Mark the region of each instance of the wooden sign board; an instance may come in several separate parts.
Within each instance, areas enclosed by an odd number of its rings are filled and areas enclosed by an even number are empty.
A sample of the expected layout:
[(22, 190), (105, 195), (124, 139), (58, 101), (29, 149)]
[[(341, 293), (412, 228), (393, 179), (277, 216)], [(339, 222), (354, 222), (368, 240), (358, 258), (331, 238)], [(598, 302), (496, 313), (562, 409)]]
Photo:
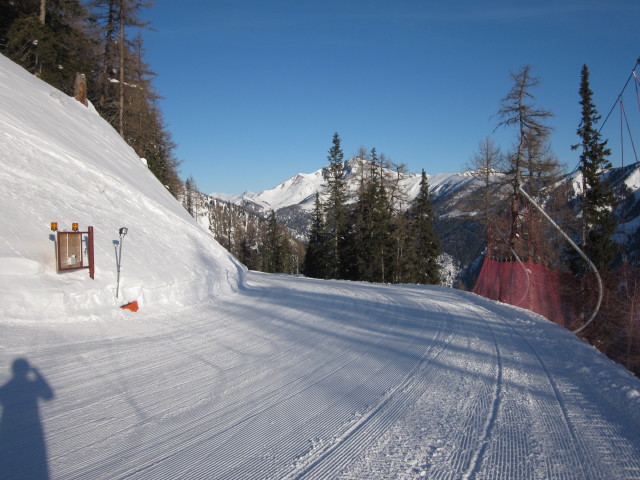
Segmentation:
[(59, 273), (61, 272), (87, 268), (90, 270), (90, 277), (94, 279), (93, 242), (93, 227), (89, 227), (88, 232), (80, 232), (76, 231), (70, 232), (57, 231), (57, 246), (56, 250), (57, 256), (57, 269)]

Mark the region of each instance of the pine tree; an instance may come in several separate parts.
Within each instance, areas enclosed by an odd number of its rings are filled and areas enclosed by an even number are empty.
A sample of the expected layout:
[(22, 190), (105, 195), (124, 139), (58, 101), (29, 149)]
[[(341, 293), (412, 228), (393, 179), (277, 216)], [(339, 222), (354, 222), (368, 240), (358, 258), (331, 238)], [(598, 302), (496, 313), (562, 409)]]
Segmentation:
[(261, 267), (261, 258), (258, 252), (257, 247), (259, 243), (259, 234), (257, 225), (250, 220), (239, 236), (237, 250), (237, 257), (249, 270), (259, 270)]
[(63, 2), (56, 1), (40, 2), (2, 2), (10, 4), (0, 7), (0, 47), (5, 55), (38, 77), (69, 95), (73, 93), (74, 80), (76, 72), (87, 72), (91, 70), (92, 54), (92, 42), (85, 28), (84, 22), (87, 17), (87, 13), (82, 3), (77, 0), (68, 0)]
[(195, 179), (190, 175), (184, 183), (183, 193), (182, 197), (182, 202), (184, 207), (192, 217), (196, 218), (197, 212), (197, 208), (196, 204), (197, 200), (198, 192)]
[(328, 189), (328, 197), (325, 204), (325, 226), (327, 234), (327, 275), (331, 278), (342, 278), (343, 274), (344, 245), (347, 228), (348, 214), (346, 203), (346, 191), (345, 170), (343, 161), (344, 157), (341, 146), (341, 140), (337, 132), (333, 137), (333, 143), (328, 156), (329, 165), (325, 169), (324, 173)]
[(118, 74), (118, 34), (119, 30), (118, 17), (119, 0), (91, 0), (89, 4), (91, 11), (91, 23), (99, 38), (100, 50), (97, 60), (98, 64), (93, 73), (92, 82), (95, 86), (96, 92), (93, 101), (98, 111), (112, 126), (117, 127), (118, 111), (118, 98), (117, 85), (113, 81)]
[[(371, 252), (370, 248), (371, 244), (370, 238), (373, 206), (371, 196), (371, 174), (363, 162), (360, 171), (360, 177), (358, 189), (354, 205), (349, 218), (347, 233), (346, 251), (344, 256), (346, 263), (344, 270), (347, 272), (346, 279), (353, 280), (370, 280)], [(368, 160), (368, 155), (362, 159)]]
[(277, 272), (290, 274), (294, 273), (298, 273), (299, 266), (296, 255), (294, 259), (294, 253), (292, 249), (292, 243), (290, 234), (286, 230), (285, 228), (279, 225), (280, 237), (279, 235), (278, 264)]
[(581, 140), (581, 144), (571, 147), (575, 149), (582, 147), (579, 169), (582, 174), (583, 190), (579, 198), (583, 214), (582, 221), (582, 246), (589, 257), (599, 269), (607, 268), (614, 259), (616, 251), (612, 238), (617, 224), (612, 213), (616, 205), (615, 195), (608, 181), (601, 178), (602, 170), (611, 168), (611, 164), (607, 158), (611, 153), (607, 145), (607, 140), (602, 140), (596, 125), (600, 118), (592, 100), (593, 93), (590, 88), (589, 79), (589, 71), (587, 65), (583, 65), (579, 92), (582, 109), (581, 120), (577, 133)]
[(141, 35), (139, 33), (131, 43), (132, 49), (127, 56), (127, 70), (130, 76), (131, 85), (126, 89), (127, 95), (127, 101), (124, 106), (123, 117), (124, 138), (134, 149), (140, 157), (146, 158), (150, 169), (163, 185), (176, 197), (180, 191), (182, 186), (178, 174), (179, 161), (174, 156), (175, 145), (165, 124), (158, 104), (159, 96), (155, 93), (151, 81), (154, 74), (144, 60), (144, 52)]
[(165, 124), (158, 103), (159, 97), (154, 91), (150, 79), (155, 75), (144, 61), (144, 51), (140, 31), (131, 39), (125, 34), (128, 27), (145, 27), (149, 24), (139, 18), (141, 9), (152, 5), (149, 0), (92, 0), (90, 4), (92, 11), (92, 21), (100, 36), (101, 54), (96, 57), (98, 65), (94, 68), (92, 101), (101, 115), (114, 127), (118, 130), (127, 143), (131, 145), (139, 156), (146, 159), (149, 169), (168, 190), (176, 197), (181, 193), (182, 185), (178, 171), (179, 162), (174, 155), (175, 145)]
[(405, 164), (391, 164), (395, 173), (393, 177), (387, 178), (384, 184), (388, 195), (388, 207), (390, 211), (390, 234), (393, 252), (392, 258), (390, 260), (390, 272), (387, 276), (388, 280), (394, 283), (399, 283), (409, 281), (409, 262), (407, 256), (410, 243), (406, 211), (410, 204), (408, 194), (403, 184), (402, 180), (407, 172)]
[(551, 112), (543, 109), (535, 108), (533, 102), (535, 98), (530, 90), (540, 84), (539, 78), (531, 76), (531, 66), (525, 65), (520, 72), (511, 75), (514, 83), (512, 89), (502, 101), (498, 114), (499, 122), (498, 126), (515, 127), (517, 131), (516, 145), (514, 151), (507, 155), (508, 167), (506, 178), (511, 191), (510, 210), (509, 244), (504, 256), (510, 256), (512, 250), (519, 248), (524, 256), (531, 254), (532, 244), (531, 232), (527, 231), (523, 215), (523, 204), (519, 188), (527, 184), (531, 193), (535, 192), (543, 184), (542, 180), (550, 177), (554, 172), (554, 166), (557, 162), (545, 146), (551, 131), (550, 127), (545, 124), (545, 120), (552, 116)]
[(550, 130), (539, 136), (533, 132), (528, 132), (525, 139), (524, 158), (524, 171), (523, 186), (527, 191), (535, 194), (558, 180), (561, 167), (557, 158), (551, 149), (549, 142)]
[(391, 280), (391, 276), (393, 256), (393, 245), (391, 235), (391, 205), (383, 181), (383, 170), (382, 165), (374, 147), (371, 151), (369, 163), (369, 175), (363, 175), (353, 216), (351, 258), (356, 260), (352, 268), (352, 278), (372, 282), (385, 282)]
[(267, 228), (263, 245), (263, 254), (262, 271), (269, 273), (279, 273), (285, 271), (286, 254), (285, 249), (286, 249), (277, 220), (276, 213), (272, 210), (267, 220)]
[(488, 136), (479, 142), (478, 151), (472, 157), (469, 165), (469, 169), (473, 177), (481, 183), (481, 198), (479, 201), (480, 209), (476, 201), (472, 201), (470, 207), (471, 211), (476, 211), (480, 210), (482, 212), (483, 222), (486, 228), (493, 219), (495, 212), (495, 206), (492, 197), (493, 191), (496, 183), (495, 176), (502, 166), (504, 158), (500, 149)]
[(100, 88), (100, 95), (97, 105), (98, 109), (117, 129), (123, 138), (126, 138), (125, 125), (125, 97), (129, 96), (128, 88), (133, 82), (129, 59), (131, 55), (132, 42), (126, 34), (126, 28), (131, 27), (147, 27), (148, 23), (141, 20), (139, 16), (141, 8), (149, 8), (152, 4), (152, 0), (91, 0), (91, 5), (96, 25), (100, 27), (103, 38), (102, 64), (98, 71), (97, 82)]
[(421, 284), (440, 284), (440, 276), (438, 260), (440, 252), (439, 240), (433, 226), (434, 216), (426, 173), (423, 169), (419, 192), (409, 210), (410, 228), (413, 240), (413, 261), (414, 269), (413, 282)]
[(323, 207), (317, 192), (316, 194), (313, 215), (309, 233), (309, 240), (305, 254), (303, 270), (306, 276), (316, 278), (326, 278), (327, 273), (326, 268), (327, 254), (325, 228), (323, 214)]
[(510, 180), (513, 190), (513, 195), (517, 197), (518, 189), (523, 183), (524, 178), (527, 174), (527, 168), (535, 164), (527, 160), (527, 150), (532, 149), (535, 141), (548, 136), (551, 129), (544, 123), (547, 118), (551, 117), (552, 113), (546, 110), (535, 108), (532, 102), (536, 99), (530, 90), (540, 84), (540, 79), (531, 75), (531, 69), (530, 65), (525, 65), (520, 72), (511, 74), (514, 83), (509, 93), (502, 100), (498, 115), (500, 121), (498, 126), (515, 126), (517, 130), (516, 149), (510, 156), (511, 165)]

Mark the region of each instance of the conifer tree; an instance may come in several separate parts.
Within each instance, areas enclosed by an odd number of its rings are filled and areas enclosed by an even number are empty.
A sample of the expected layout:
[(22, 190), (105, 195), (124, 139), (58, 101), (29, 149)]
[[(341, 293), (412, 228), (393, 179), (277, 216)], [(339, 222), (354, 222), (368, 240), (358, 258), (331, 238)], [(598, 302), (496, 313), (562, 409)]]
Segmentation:
[(246, 266), (251, 270), (259, 270), (261, 267), (261, 258), (258, 253), (259, 235), (258, 227), (253, 221), (248, 221), (239, 236), (237, 243), (237, 258)]
[(511, 168), (509, 180), (513, 190), (513, 195), (517, 196), (518, 190), (527, 174), (527, 168), (535, 165), (532, 161), (527, 159), (527, 149), (534, 148), (534, 142), (547, 138), (551, 130), (545, 123), (546, 119), (552, 116), (551, 112), (537, 108), (533, 104), (535, 98), (531, 92), (532, 88), (537, 87), (540, 83), (540, 78), (531, 76), (531, 69), (530, 65), (525, 65), (520, 72), (511, 74), (514, 83), (509, 93), (502, 99), (500, 108), (498, 112), (499, 122), (498, 126), (514, 126), (517, 130), (516, 149), (510, 156)]
[(185, 182), (184, 182), (182, 203), (184, 207), (192, 217), (196, 218), (197, 212), (197, 205), (196, 207), (198, 191), (195, 180), (192, 176), (189, 176)]
[(409, 247), (410, 243), (406, 211), (410, 204), (408, 194), (401, 180), (407, 172), (405, 164), (392, 164), (395, 174), (385, 182), (385, 189), (388, 195), (388, 206), (390, 210), (390, 231), (393, 253), (390, 263), (391, 271), (387, 276), (389, 281), (393, 283), (398, 283), (409, 281), (409, 261), (406, 255), (411, 250)]
[(129, 39), (125, 32), (130, 27), (145, 27), (149, 24), (140, 18), (141, 9), (151, 6), (152, 2), (148, 0), (91, 0), (89, 4), (92, 10), (92, 20), (100, 35), (101, 54), (97, 56), (97, 63), (92, 80), (94, 86), (92, 100), (100, 114), (118, 130), (127, 143), (131, 145), (139, 156), (146, 159), (150, 170), (167, 189), (176, 197), (181, 193), (182, 185), (178, 172), (179, 161), (174, 156), (175, 145), (165, 125), (158, 103), (158, 96), (154, 91), (150, 81), (154, 74), (144, 60), (144, 50), (140, 33)]
[(373, 230), (371, 233), (372, 256), (370, 280), (380, 282), (390, 282), (392, 279), (394, 252), (392, 234), (392, 210), (386, 190), (381, 181), (373, 188), (373, 217), (372, 226)]
[(481, 188), (481, 197), (478, 202), (472, 201), (470, 207), (472, 211), (476, 211), (480, 210), (482, 212), (483, 222), (486, 228), (492, 220), (495, 213), (495, 206), (492, 200), (492, 195), (496, 182), (495, 178), (502, 165), (504, 158), (500, 149), (489, 136), (479, 142), (478, 147), (478, 151), (472, 157), (468, 166), (473, 177), (480, 182)]
[(316, 194), (313, 215), (309, 233), (309, 240), (304, 259), (303, 269), (306, 276), (316, 278), (326, 278), (327, 273), (326, 270), (327, 252), (324, 220), (323, 215), (323, 207), (317, 192)]
[(11, 2), (0, 2), (7, 5), (0, 6), (0, 47), (5, 55), (38, 77), (69, 95), (73, 93), (73, 87), (76, 72), (87, 72), (91, 70), (92, 52), (92, 43), (85, 29), (84, 22), (87, 17), (87, 12), (82, 3), (77, 0), (67, 0), (63, 2), (57, 1), (49, 1), (45, 3), (31, 1)]
[(393, 249), (391, 234), (391, 207), (383, 181), (383, 171), (382, 164), (377, 155), (375, 148), (371, 149), (369, 175), (363, 176), (353, 217), (352, 234), (355, 240), (352, 244), (352, 258), (356, 258), (356, 265), (352, 268), (356, 272), (355, 279), (374, 282), (383, 282), (391, 280)]
[[(535, 99), (530, 90), (539, 85), (540, 79), (531, 75), (531, 66), (525, 65), (520, 72), (511, 74), (514, 83), (509, 93), (502, 100), (498, 114), (499, 122), (498, 126), (515, 127), (517, 131), (514, 151), (507, 155), (508, 169), (505, 173), (511, 193), (510, 207), (509, 250), (516, 249), (516, 239), (521, 244), (519, 248), (526, 250), (520, 254), (531, 254), (532, 240), (521, 215), (522, 211), (521, 195), (518, 188), (527, 184), (530, 192), (534, 194), (541, 185), (541, 180), (555, 173), (553, 164), (558, 165), (545, 146), (551, 130), (544, 121), (553, 115), (547, 110), (536, 108), (533, 103)], [(510, 251), (504, 255), (511, 256)]]
[(105, 117), (117, 128), (123, 138), (126, 136), (125, 127), (125, 97), (129, 95), (128, 88), (132, 82), (132, 76), (129, 66), (128, 58), (131, 54), (132, 42), (125, 32), (128, 27), (147, 27), (149, 23), (140, 20), (140, 9), (151, 7), (152, 0), (92, 0), (90, 4), (94, 13), (93, 17), (102, 30), (103, 42), (102, 64), (97, 79), (100, 89), (100, 95), (98, 103), (99, 111), (110, 112)]
[(272, 210), (267, 220), (267, 227), (263, 247), (263, 254), (262, 271), (269, 273), (281, 273), (287, 271), (288, 257), (289, 251), (286, 237), (281, 231), (281, 229), (277, 222), (276, 213)]
[(327, 234), (327, 274), (329, 278), (341, 278), (343, 274), (344, 247), (347, 228), (348, 214), (346, 203), (346, 191), (345, 170), (343, 161), (344, 157), (341, 146), (341, 140), (337, 132), (332, 139), (333, 144), (329, 151), (328, 159), (329, 163), (324, 172), (328, 190), (328, 197), (325, 204), (325, 226)]
[(414, 269), (413, 282), (421, 284), (440, 284), (440, 276), (438, 260), (440, 253), (439, 240), (433, 226), (434, 216), (426, 173), (422, 170), (420, 189), (408, 212), (410, 224), (410, 229), (413, 240), (413, 261)]
[(88, 97), (101, 115), (119, 131), (127, 143), (132, 146), (139, 156), (145, 158), (150, 169), (176, 198), (181, 192), (182, 185), (177, 168), (179, 164), (173, 153), (175, 146), (165, 125), (158, 105), (158, 97), (153, 90), (150, 80), (153, 74), (143, 60), (142, 38), (139, 34), (132, 40), (125, 35), (125, 27), (148, 25), (139, 18), (140, 8), (151, 6), (150, 0), (92, 0), (84, 2), (77, 0), (20, 1), (0, 2), (0, 51), (45, 81), (69, 95), (73, 95), (76, 73), (84, 73), (87, 78)]
[[(360, 173), (359, 184), (354, 206), (350, 213), (349, 222), (349, 227), (347, 233), (347, 253), (345, 256), (346, 266), (345, 270), (348, 272), (347, 279), (354, 280), (370, 280), (369, 272), (371, 264), (371, 238), (370, 240), (373, 205), (372, 204), (372, 188), (371, 188), (373, 169), (367, 168), (363, 161)], [(368, 161), (368, 156), (362, 158)]]
[(278, 272), (283, 273), (299, 273), (299, 263), (297, 259), (297, 250), (295, 253), (292, 248), (290, 235), (283, 226), (279, 226), (280, 233), (279, 256), (280, 262)]
[(364, 192), (367, 187), (371, 174), (369, 153), (361, 146), (352, 167), (352, 174), (353, 178), (357, 178), (358, 188), (353, 206), (349, 209), (347, 225), (343, 250), (342, 271), (344, 279), (354, 280), (358, 280), (362, 278), (365, 261), (363, 257), (363, 233), (365, 230), (364, 226), (363, 205)]
[(583, 190), (579, 198), (583, 214), (582, 219), (582, 242), (585, 252), (599, 269), (608, 267), (614, 259), (616, 251), (612, 238), (617, 224), (612, 213), (616, 205), (616, 199), (608, 180), (602, 179), (602, 170), (611, 168), (611, 164), (607, 158), (611, 153), (607, 145), (607, 140), (602, 140), (596, 125), (600, 118), (592, 99), (593, 93), (590, 88), (589, 79), (589, 71), (587, 65), (583, 65), (581, 73), (580, 91), (581, 119), (577, 133), (582, 142), (571, 148), (576, 149), (581, 148), (579, 169), (582, 174)]

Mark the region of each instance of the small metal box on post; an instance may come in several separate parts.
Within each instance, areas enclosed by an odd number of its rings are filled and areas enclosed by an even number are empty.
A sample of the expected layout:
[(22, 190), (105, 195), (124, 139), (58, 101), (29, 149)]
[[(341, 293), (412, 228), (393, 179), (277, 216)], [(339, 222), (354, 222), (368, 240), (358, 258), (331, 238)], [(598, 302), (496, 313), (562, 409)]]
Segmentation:
[[(95, 272), (94, 257), (94, 236), (93, 227), (89, 226), (86, 231), (79, 231), (78, 223), (72, 223), (72, 231), (59, 231), (57, 222), (51, 222), (51, 230), (56, 232), (56, 267), (58, 273), (87, 268), (91, 279), (94, 279)], [(86, 249), (82, 247), (86, 240)]]

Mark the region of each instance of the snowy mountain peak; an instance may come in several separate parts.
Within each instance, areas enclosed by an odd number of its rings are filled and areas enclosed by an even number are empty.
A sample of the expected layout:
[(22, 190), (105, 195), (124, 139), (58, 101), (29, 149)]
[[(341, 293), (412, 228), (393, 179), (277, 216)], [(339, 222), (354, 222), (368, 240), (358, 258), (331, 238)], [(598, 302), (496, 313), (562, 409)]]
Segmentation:
[[(299, 173), (272, 188), (257, 193), (247, 192), (241, 195), (220, 194), (214, 193), (210, 195), (238, 205), (243, 205), (263, 214), (272, 210), (277, 211), (285, 208), (296, 207), (308, 212), (312, 210), (316, 192), (322, 196), (326, 195), (326, 180), (324, 176), (325, 167), (310, 173)], [(450, 192), (475, 180), (470, 173), (446, 173), (434, 175), (427, 175), (431, 192), (436, 196)], [(371, 170), (371, 162), (360, 157), (351, 157), (344, 162), (347, 187), (351, 200), (354, 199), (362, 178), (368, 176)], [(399, 180), (401, 186), (407, 193), (409, 200), (414, 199), (419, 190), (420, 174), (412, 173), (398, 173), (392, 170), (385, 169), (384, 173), (387, 178)]]

